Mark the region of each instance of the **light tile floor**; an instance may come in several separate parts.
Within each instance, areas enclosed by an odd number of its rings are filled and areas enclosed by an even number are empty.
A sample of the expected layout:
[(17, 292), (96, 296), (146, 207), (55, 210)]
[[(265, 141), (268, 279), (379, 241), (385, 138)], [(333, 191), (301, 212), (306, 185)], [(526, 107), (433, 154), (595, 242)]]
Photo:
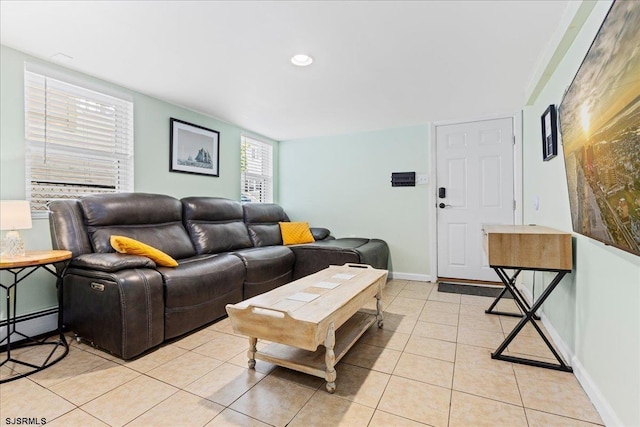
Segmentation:
[[(15, 423), (16, 418), (37, 418), (52, 426), (285, 426), (485, 426), (592, 426), (603, 422), (573, 374), (493, 360), (489, 357), (518, 319), (484, 314), (492, 298), (440, 293), (432, 283), (390, 280), (384, 292), (385, 329), (372, 326), (337, 366), (337, 391), (332, 395), (328, 394), (321, 379), (258, 361), (254, 371), (246, 367), (247, 339), (233, 334), (229, 320), (225, 319), (162, 347), (134, 361), (124, 361), (72, 339), (69, 355), (56, 365), (28, 377), (0, 385), (0, 424)], [(509, 353), (546, 360), (553, 357), (529, 325), (508, 348)], [(44, 348), (21, 349), (20, 358), (38, 360)], [(2, 379), (15, 373), (20, 367), (7, 364), (0, 369)], [(499, 309), (516, 310), (508, 299)]]

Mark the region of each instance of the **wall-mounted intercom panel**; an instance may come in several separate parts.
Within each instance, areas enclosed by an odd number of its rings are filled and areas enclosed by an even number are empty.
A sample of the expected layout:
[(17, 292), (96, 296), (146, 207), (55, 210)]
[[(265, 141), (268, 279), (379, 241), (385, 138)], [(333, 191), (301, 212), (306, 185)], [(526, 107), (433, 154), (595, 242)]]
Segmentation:
[(391, 181), (393, 187), (397, 187), (416, 186), (416, 172), (396, 172), (392, 174)]

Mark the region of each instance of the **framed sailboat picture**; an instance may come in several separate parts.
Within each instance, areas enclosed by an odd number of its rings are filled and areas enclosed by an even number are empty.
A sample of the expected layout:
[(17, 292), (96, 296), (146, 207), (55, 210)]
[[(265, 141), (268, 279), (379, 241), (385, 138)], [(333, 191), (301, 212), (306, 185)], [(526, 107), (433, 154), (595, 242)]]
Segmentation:
[(170, 118), (170, 171), (219, 177), (219, 132), (214, 130), (173, 118)]

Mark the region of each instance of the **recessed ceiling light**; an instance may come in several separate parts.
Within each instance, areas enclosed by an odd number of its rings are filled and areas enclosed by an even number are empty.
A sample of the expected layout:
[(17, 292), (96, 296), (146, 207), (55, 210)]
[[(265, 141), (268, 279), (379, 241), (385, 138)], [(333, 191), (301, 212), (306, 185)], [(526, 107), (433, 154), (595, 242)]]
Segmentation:
[(305, 54), (297, 54), (291, 58), (291, 61), (294, 65), (299, 66), (306, 66), (310, 65), (313, 61), (313, 58)]

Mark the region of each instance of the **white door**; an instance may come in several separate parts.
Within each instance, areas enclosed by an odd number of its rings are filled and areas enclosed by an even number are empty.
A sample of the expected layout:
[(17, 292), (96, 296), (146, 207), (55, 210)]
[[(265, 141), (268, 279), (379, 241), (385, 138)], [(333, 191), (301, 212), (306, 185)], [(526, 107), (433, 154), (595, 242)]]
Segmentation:
[(499, 281), (498, 277), (489, 266), (483, 249), (481, 224), (514, 224), (514, 130), (512, 118), (495, 119), (436, 126), (436, 204), (438, 277), (491, 281)]

